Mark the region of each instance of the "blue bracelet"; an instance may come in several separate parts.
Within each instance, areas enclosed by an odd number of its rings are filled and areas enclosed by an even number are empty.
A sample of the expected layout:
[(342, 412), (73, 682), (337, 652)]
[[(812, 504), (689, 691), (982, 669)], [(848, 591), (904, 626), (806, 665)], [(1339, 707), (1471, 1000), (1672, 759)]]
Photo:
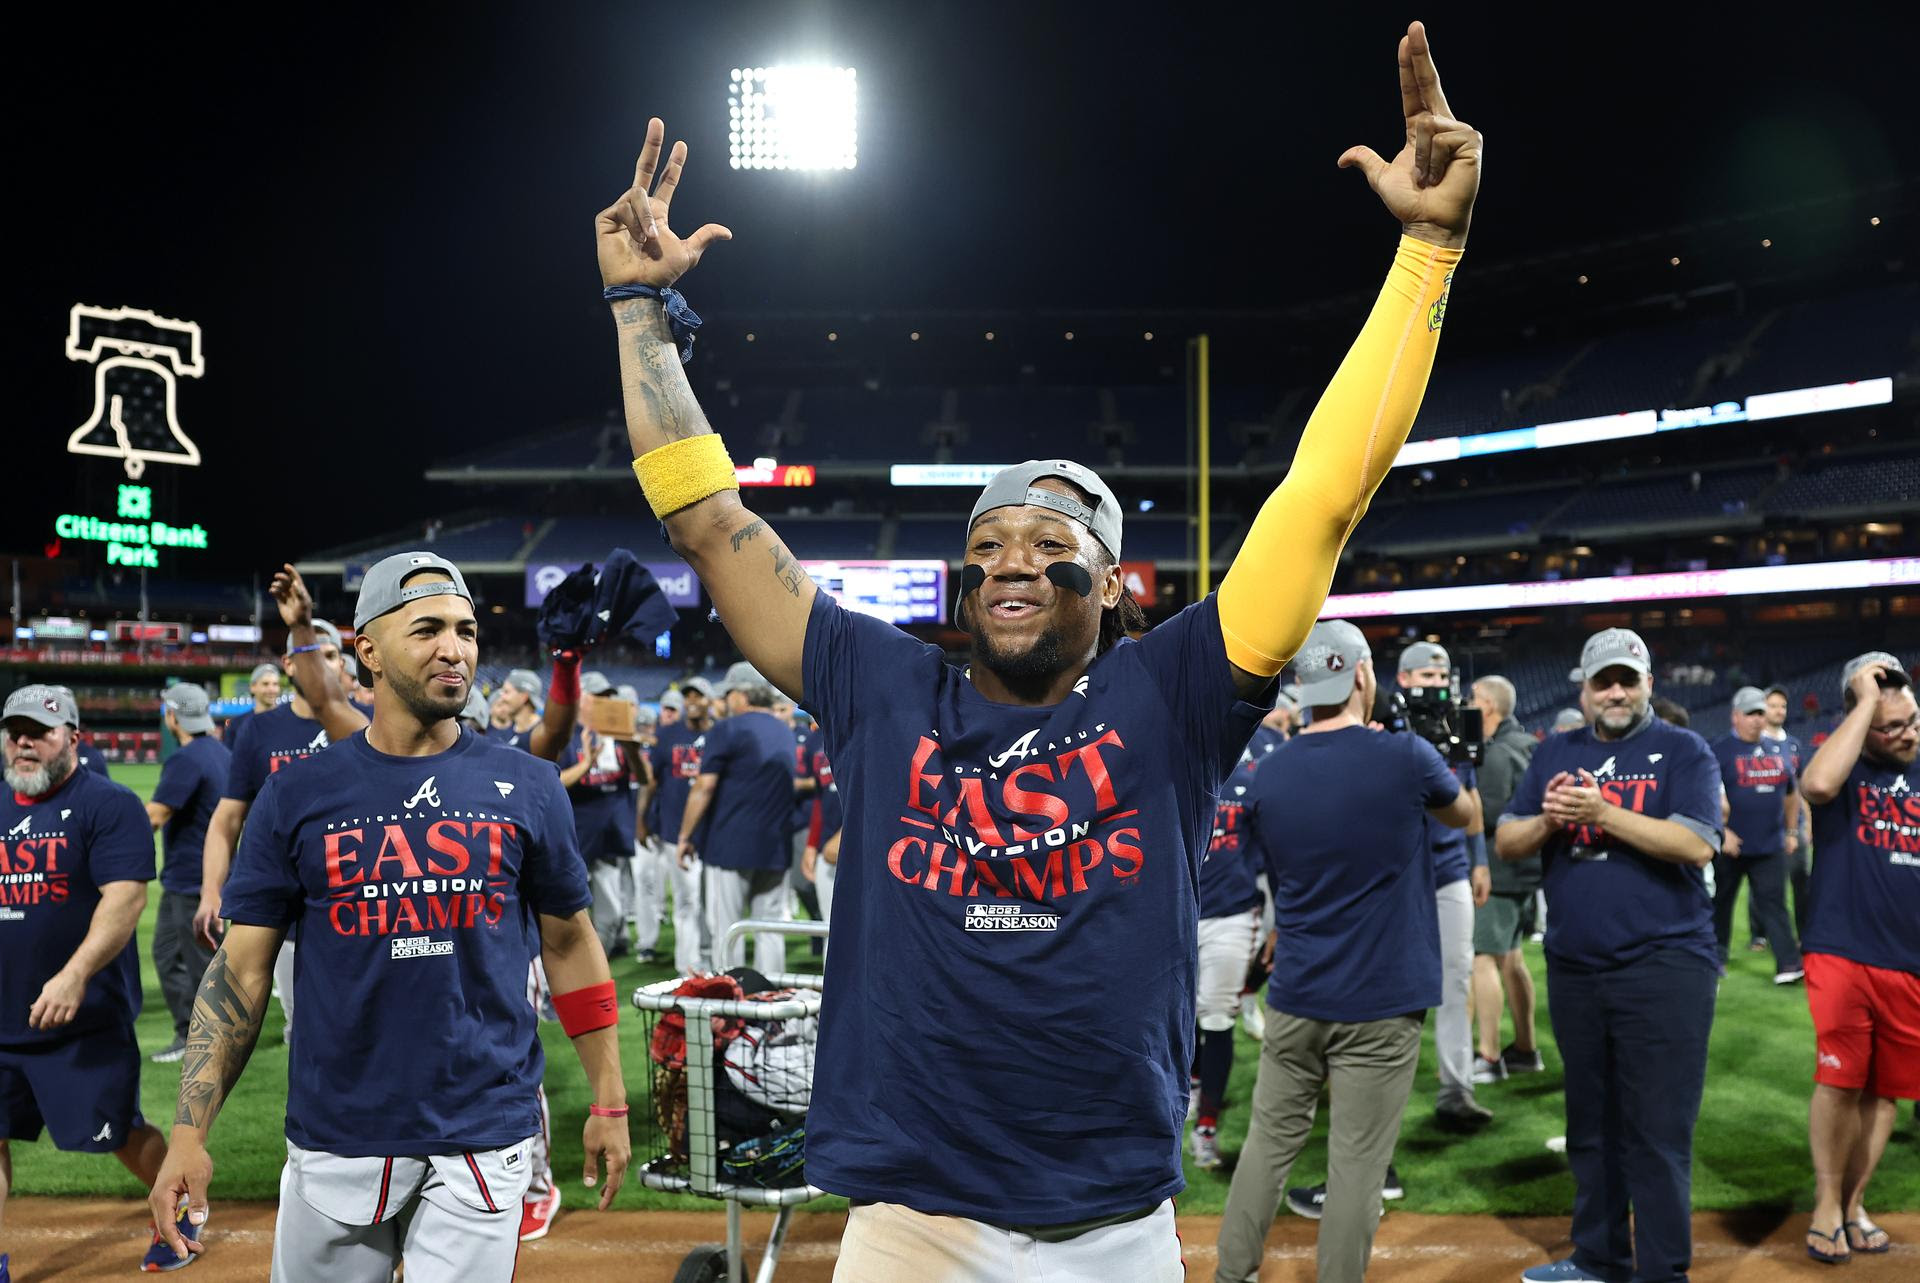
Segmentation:
[(629, 298), (657, 298), (664, 304), (671, 336), (679, 346), (680, 355), (683, 365), (691, 361), (694, 334), (704, 322), (690, 307), (682, 294), (670, 287), (654, 287), (641, 284), (622, 284), (603, 287), (603, 299), (608, 302)]
[(327, 643), (317, 642), (311, 644), (293, 647), (287, 651), (288, 656), (322, 651)]

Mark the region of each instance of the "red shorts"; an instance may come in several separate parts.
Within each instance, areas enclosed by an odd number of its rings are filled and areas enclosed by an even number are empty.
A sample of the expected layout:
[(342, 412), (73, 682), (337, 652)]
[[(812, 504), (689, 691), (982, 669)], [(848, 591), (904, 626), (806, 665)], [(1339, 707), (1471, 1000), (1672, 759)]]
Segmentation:
[(1865, 965), (1835, 955), (1807, 953), (1804, 962), (1807, 994), (1816, 1034), (1816, 1083), (1849, 1090), (1865, 1089), (1880, 1097), (1920, 1099), (1920, 975)]

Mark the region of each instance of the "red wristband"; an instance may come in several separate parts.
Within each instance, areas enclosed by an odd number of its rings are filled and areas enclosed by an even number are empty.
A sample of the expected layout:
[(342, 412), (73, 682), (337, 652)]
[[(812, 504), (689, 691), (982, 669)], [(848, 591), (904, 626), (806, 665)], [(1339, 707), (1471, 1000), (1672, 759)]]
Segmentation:
[(578, 657), (555, 657), (552, 667), (548, 687), (548, 697), (551, 702), (563, 705), (577, 705), (579, 700), (581, 668)]
[(614, 981), (609, 980), (565, 993), (554, 993), (553, 999), (554, 1008), (565, 1033), (571, 1038), (613, 1026), (617, 1023), (618, 1005)]
[(630, 1111), (628, 1106), (622, 1106), (615, 1108), (606, 1108), (590, 1103), (589, 1109), (590, 1115), (602, 1117), (627, 1117)]

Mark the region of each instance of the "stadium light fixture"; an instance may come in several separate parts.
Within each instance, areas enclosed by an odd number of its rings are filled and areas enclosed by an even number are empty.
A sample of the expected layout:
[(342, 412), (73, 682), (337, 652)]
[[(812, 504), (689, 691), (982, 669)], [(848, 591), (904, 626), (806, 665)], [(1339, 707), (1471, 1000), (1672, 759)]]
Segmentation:
[(855, 68), (808, 64), (792, 64), (734, 69), (730, 74), (729, 101), (730, 164), (734, 169), (779, 170), (852, 170), (857, 164), (857, 80)]
[(1770, 238), (1763, 238), (1761, 242), (1761, 248), (1769, 248), (1772, 246), (1772, 242)]
[(1670, 257), (1670, 266), (1676, 266), (1680, 265), (1681, 260), (1678, 256)]
[(1585, 285), (1589, 283), (1589, 277), (1585, 274), (1583, 274), (1578, 277), (1578, 284)]
[(1881, 225), (1881, 219), (1877, 216), (1870, 217), (1870, 225), (1878, 227), (1877, 226)]
[(909, 335), (910, 341), (918, 342), (921, 338), (921, 333), (916, 330), (915, 331), (911, 331)]

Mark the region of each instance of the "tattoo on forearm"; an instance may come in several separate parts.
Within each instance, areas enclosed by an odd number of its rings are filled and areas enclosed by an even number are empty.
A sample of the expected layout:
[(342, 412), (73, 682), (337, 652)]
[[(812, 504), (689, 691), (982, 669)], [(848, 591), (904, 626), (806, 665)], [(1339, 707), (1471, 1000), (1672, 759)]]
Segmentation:
[(762, 520), (756, 520), (748, 525), (733, 532), (730, 539), (732, 549), (736, 554), (740, 551), (743, 544), (755, 538), (766, 530), (766, 523)]
[(204, 1129), (210, 1126), (225, 1098), (238, 1079), (254, 1047), (263, 1024), (268, 990), (264, 985), (258, 998), (249, 998), (229, 965), (224, 945), (212, 958), (195, 1000), (186, 1046), (175, 1123)]
[(666, 442), (711, 432), (690, 387), (661, 307), (650, 300), (632, 300), (616, 308), (616, 318), (622, 329), (623, 370), (629, 413), (641, 416)]

